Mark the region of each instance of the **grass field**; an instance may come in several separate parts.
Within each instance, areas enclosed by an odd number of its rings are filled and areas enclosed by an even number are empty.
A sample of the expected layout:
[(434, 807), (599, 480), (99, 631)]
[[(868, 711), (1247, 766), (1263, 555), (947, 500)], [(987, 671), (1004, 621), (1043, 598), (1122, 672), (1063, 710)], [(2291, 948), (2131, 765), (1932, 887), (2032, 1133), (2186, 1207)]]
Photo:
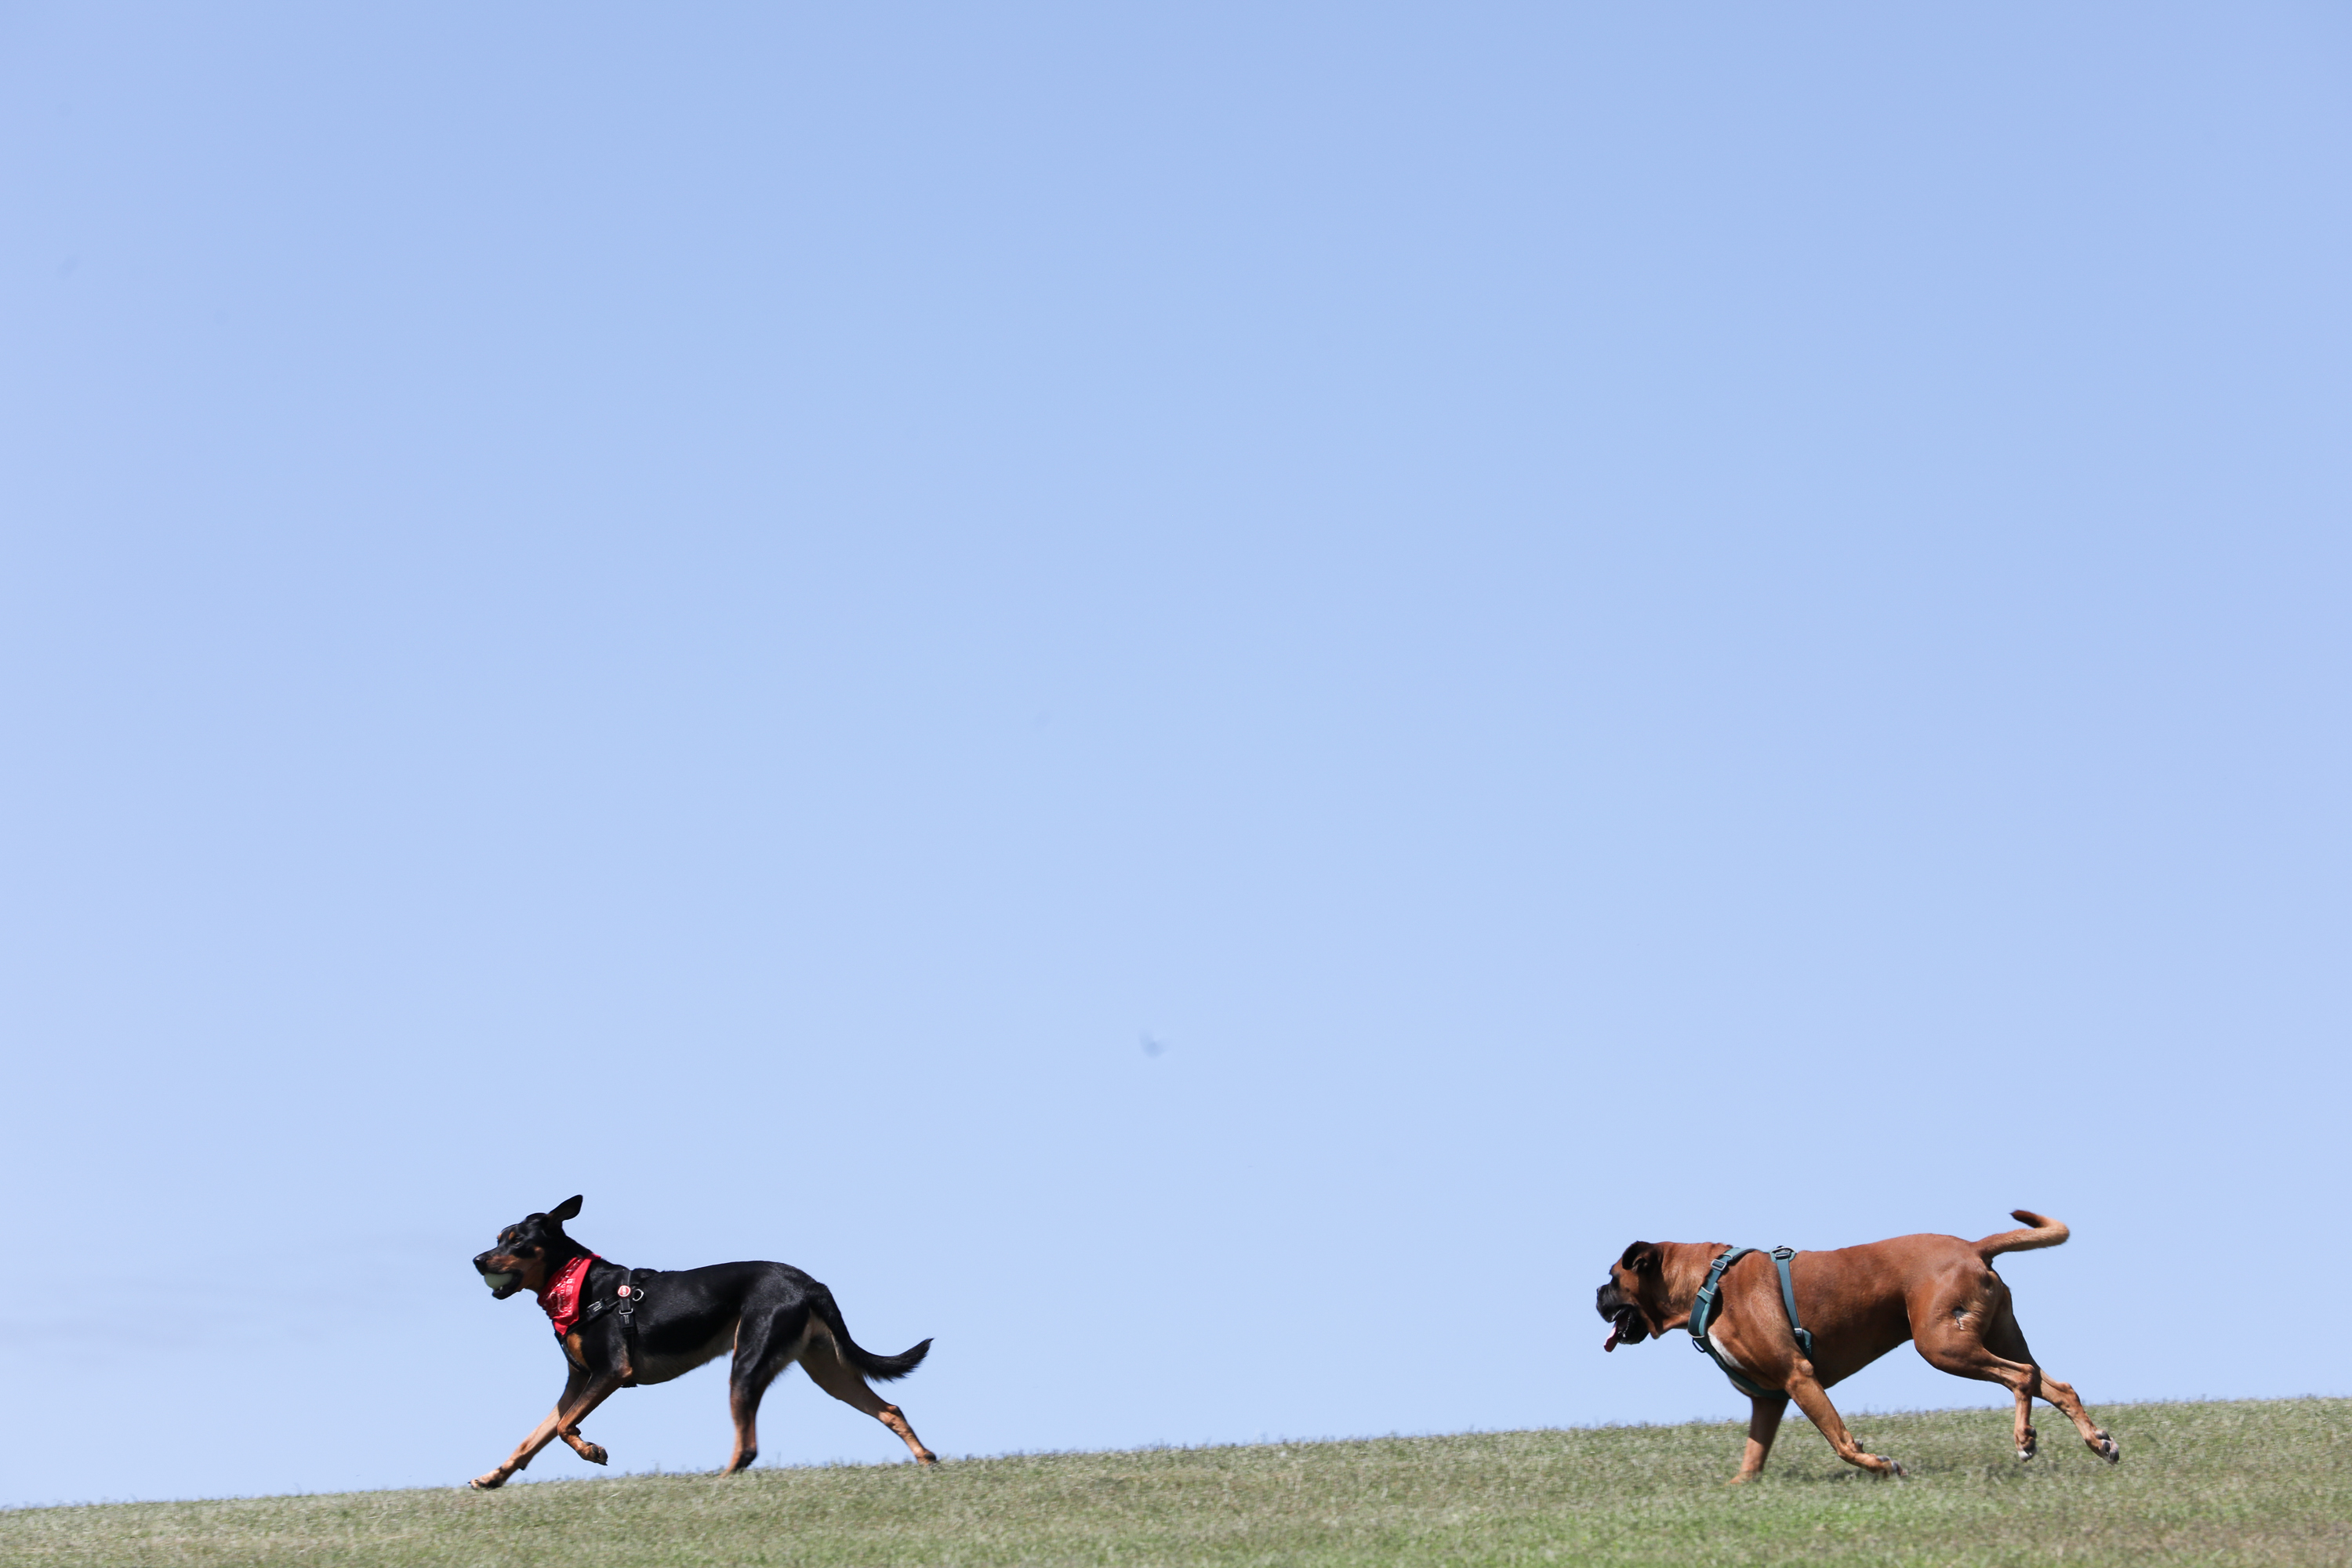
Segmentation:
[(1805, 1563), (2352, 1563), (2352, 1399), (2103, 1406), (2097, 1413), (2125, 1447), (2124, 1464), (2112, 1469), (2043, 1420), (2043, 1454), (2028, 1467), (2008, 1457), (2006, 1413), (1980, 1410), (1853, 1419), (1864, 1444), (1903, 1460), (1913, 1478), (1881, 1483), (1851, 1471), (1794, 1415), (1760, 1484), (1730, 1488), (1743, 1428), (1717, 1424), (1011, 1458), (950, 1463), (928, 1474), (907, 1466), (756, 1470), (745, 1477), (646, 1476), (515, 1486), (495, 1494), (432, 1490), (0, 1511), (0, 1560), (11, 1564), (459, 1565), (473, 1568), (668, 1568), (685, 1564)]

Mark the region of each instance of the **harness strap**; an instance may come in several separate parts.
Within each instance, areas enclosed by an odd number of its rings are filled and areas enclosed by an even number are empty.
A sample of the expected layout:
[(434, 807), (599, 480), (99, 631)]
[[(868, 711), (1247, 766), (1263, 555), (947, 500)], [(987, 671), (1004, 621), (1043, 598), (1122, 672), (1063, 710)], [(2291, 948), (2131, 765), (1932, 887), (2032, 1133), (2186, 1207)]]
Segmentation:
[[(1717, 1257), (1694, 1302), (1687, 1326), (1696, 1348), (1713, 1361), (1738, 1390), (1754, 1398), (1780, 1397), (1783, 1391), (1761, 1389), (1748, 1379), (1715, 1346), (1706, 1333), (1719, 1307), (1719, 1284), (1726, 1270), (1741, 1258), (1759, 1249), (1735, 1246)], [(1783, 1247), (1771, 1250), (1778, 1268), (1784, 1305), (1799, 1349), (1809, 1361), (1812, 1357), (1811, 1335), (1800, 1325), (1790, 1265), (1795, 1250)]]
[(1696, 1299), (1687, 1325), (1696, 1348), (1713, 1361), (1738, 1390), (1756, 1398), (1771, 1396), (1748, 1381), (1715, 1347), (1706, 1335), (1706, 1328), (1718, 1306), (1718, 1290), (1720, 1279), (1729, 1265), (1756, 1249), (1735, 1246), (1717, 1257)]
[(635, 1315), (644, 1300), (644, 1289), (639, 1279), (659, 1271), (630, 1268), (625, 1271), (625, 1279), (614, 1296), (600, 1298), (587, 1305), (582, 1311), (576, 1326), (583, 1327), (608, 1311), (614, 1313), (624, 1342), (626, 1360), (631, 1374), (625, 1382), (625, 1386), (634, 1385), (640, 1361)]
[(629, 1375), (625, 1380), (625, 1385), (635, 1385), (641, 1365), (635, 1315), (643, 1300), (638, 1269), (630, 1268), (627, 1275), (627, 1281), (620, 1289), (615, 1315), (621, 1330)]
[(1812, 1338), (1809, 1331), (1801, 1326), (1791, 1277), (1790, 1261), (1795, 1255), (1794, 1249), (1784, 1247), (1776, 1247), (1771, 1254), (1777, 1264), (1784, 1306), (1795, 1338), (1801, 1351), (1810, 1362), (1812, 1357)]

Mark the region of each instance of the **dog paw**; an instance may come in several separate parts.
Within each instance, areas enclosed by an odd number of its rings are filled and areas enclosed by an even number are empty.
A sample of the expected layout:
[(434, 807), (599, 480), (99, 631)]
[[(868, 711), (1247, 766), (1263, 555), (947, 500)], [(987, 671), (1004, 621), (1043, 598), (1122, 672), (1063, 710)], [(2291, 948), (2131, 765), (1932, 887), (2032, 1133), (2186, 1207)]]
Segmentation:
[(507, 1478), (496, 1470), (483, 1476), (473, 1479), (467, 1483), (470, 1489), (478, 1490), (488, 1490), (496, 1489), (505, 1484)]
[(2032, 1427), (2028, 1427), (2017, 1450), (2017, 1457), (2021, 1462), (2028, 1462), (2034, 1458), (2038, 1451), (2038, 1433)]
[(1886, 1456), (1880, 1455), (1873, 1457), (1885, 1467), (1885, 1475), (1891, 1479), (1902, 1479), (1907, 1476), (1907, 1470), (1898, 1462)]
[(581, 1458), (590, 1463), (601, 1466), (606, 1465), (609, 1458), (607, 1451), (600, 1446), (593, 1443), (586, 1443), (577, 1450)]
[(2094, 1452), (2112, 1465), (2120, 1462), (2120, 1447), (2108, 1432), (2101, 1428), (2096, 1434), (2096, 1439), (2089, 1445)]

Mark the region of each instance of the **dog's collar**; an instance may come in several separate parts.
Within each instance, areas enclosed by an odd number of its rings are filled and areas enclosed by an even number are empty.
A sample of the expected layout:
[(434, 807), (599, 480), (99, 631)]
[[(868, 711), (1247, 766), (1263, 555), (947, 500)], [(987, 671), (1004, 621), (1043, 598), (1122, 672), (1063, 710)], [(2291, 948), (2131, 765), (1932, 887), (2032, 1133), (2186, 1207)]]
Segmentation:
[[(1686, 1324), (1696, 1348), (1714, 1362), (1738, 1389), (1752, 1397), (1771, 1397), (1780, 1391), (1763, 1390), (1746, 1378), (1706, 1336), (1707, 1326), (1717, 1311), (1719, 1281), (1728, 1267), (1756, 1248), (1734, 1246), (1717, 1257), (1696, 1299)], [(1785, 1310), (1801, 1352), (1810, 1361), (1812, 1352), (1811, 1335), (1801, 1326), (1790, 1270), (1794, 1249), (1780, 1246), (1769, 1254), (1777, 1263)]]
[(551, 1321), (556, 1338), (560, 1340), (565, 1337), (580, 1321), (583, 1306), (581, 1299), (589, 1268), (598, 1259), (595, 1254), (584, 1254), (572, 1259), (548, 1279), (537, 1293), (538, 1301)]

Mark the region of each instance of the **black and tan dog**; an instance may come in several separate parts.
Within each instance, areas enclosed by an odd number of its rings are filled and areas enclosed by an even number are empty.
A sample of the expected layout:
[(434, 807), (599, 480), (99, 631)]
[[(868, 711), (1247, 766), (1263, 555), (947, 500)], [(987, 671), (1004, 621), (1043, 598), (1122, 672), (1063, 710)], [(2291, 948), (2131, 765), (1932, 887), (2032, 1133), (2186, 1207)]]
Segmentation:
[[(2032, 1400), (2039, 1396), (2070, 1418), (2093, 1453), (2113, 1463), (2121, 1458), (2116, 1440), (2093, 1422), (2071, 1385), (2049, 1377), (2033, 1359), (2012, 1312), (2009, 1289), (1990, 1264), (1999, 1254), (2057, 1246), (2070, 1236), (2064, 1224), (2021, 1209), (2011, 1216), (2032, 1228), (1996, 1234), (1972, 1243), (1949, 1236), (1915, 1235), (1843, 1249), (1794, 1253), (1790, 1270), (1799, 1321), (1811, 1336), (1811, 1355), (1801, 1349), (1783, 1297), (1775, 1258), (1760, 1251), (1738, 1258), (1720, 1276), (1716, 1313), (1704, 1326), (1716, 1352), (1752, 1385), (1749, 1431), (1738, 1481), (1760, 1473), (1791, 1397), (1845, 1461), (1879, 1476), (1904, 1473), (1893, 1460), (1865, 1452), (1846, 1428), (1824, 1391), (1910, 1339), (1928, 1363), (1956, 1375), (2001, 1384), (2015, 1395), (2014, 1437), (2019, 1459), (2033, 1458), (2038, 1438), (2030, 1420)], [(1627, 1247), (1597, 1293), (1597, 1310), (1612, 1325), (1604, 1350), (1690, 1326), (1695, 1302), (1725, 1244), (1635, 1243)]]
[(530, 1289), (549, 1314), (567, 1363), (567, 1383), (555, 1408), (499, 1467), (469, 1483), (483, 1490), (501, 1486), (557, 1436), (592, 1463), (605, 1464), (606, 1451), (580, 1436), (580, 1423), (618, 1388), (669, 1381), (732, 1350), (730, 1402), (736, 1435), (728, 1473), (749, 1468), (757, 1456), (756, 1413), (768, 1384), (796, 1360), (826, 1393), (882, 1421), (926, 1465), (937, 1463), (897, 1407), (880, 1399), (864, 1381), (902, 1378), (924, 1361), (929, 1339), (896, 1356), (877, 1356), (855, 1343), (829, 1289), (797, 1268), (776, 1262), (736, 1262), (679, 1271), (633, 1270), (605, 1261), (566, 1236), (562, 1224), (580, 1214), (583, 1199), (576, 1194), (545, 1213), (535, 1213), (499, 1232), (496, 1245), (472, 1260), (498, 1300)]

